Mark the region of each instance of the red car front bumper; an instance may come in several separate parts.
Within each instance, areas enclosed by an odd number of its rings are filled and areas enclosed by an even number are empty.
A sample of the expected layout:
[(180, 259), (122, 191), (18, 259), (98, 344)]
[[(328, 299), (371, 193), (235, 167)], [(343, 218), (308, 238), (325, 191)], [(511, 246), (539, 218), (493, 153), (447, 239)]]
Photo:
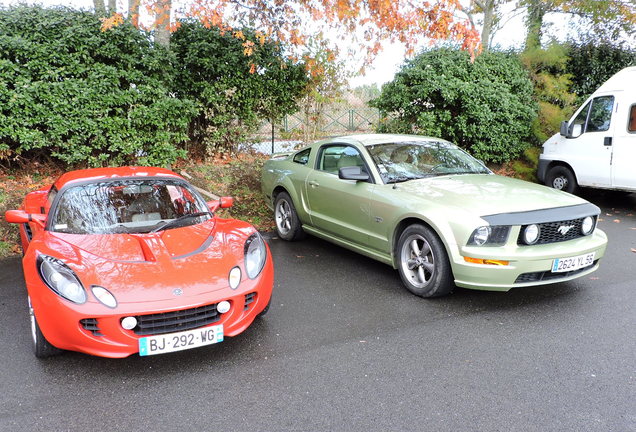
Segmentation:
[(81, 352), (97, 356), (117, 358), (126, 357), (139, 352), (139, 339), (149, 334), (139, 335), (133, 330), (125, 330), (121, 324), (122, 319), (130, 316), (141, 317), (156, 313), (159, 320), (165, 317), (167, 333), (178, 332), (184, 329), (182, 322), (191, 321), (194, 313), (206, 306), (215, 305), (224, 300), (230, 302), (231, 307), (229, 311), (214, 317), (202, 317), (198, 318), (202, 324), (199, 329), (223, 324), (223, 336), (235, 336), (243, 332), (269, 304), (272, 292), (274, 273), (271, 256), (268, 252), (267, 262), (260, 275), (254, 280), (245, 278), (235, 290), (227, 287), (189, 297), (180, 298), (176, 297), (160, 301), (127, 303), (119, 304), (114, 310), (94, 301), (78, 305), (59, 297), (39, 280), (32, 280), (27, 286), (37, 320), (43, 334), (51, 344), (61, 349)]

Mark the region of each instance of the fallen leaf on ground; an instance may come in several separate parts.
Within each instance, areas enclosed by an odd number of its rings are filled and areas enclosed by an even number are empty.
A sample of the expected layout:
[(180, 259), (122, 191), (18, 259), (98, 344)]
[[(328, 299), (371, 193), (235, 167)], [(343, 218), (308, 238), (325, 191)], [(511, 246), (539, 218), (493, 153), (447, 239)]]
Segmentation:
[(616, 223), (620, 223), (621, 222), (620, 219), (614, 219), (613, 222)]

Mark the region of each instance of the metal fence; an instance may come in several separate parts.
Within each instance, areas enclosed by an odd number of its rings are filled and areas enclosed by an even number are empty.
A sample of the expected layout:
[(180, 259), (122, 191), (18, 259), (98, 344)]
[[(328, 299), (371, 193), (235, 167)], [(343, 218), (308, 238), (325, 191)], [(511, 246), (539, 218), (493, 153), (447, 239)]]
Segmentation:
[(252, 140), (255, 143), (249, 146), (256, 150), (265, 153), (290, 151), (304, 144), (305, 128), (316, 128), (316, 138), (323, 138), (358, 133), (370, 133), (374, 131), (380, 117), (379, 109), (362, 107), (348, 108), (327, 109), (322, 115), (317, 125), (308, 123), (300, 113), (285, 116), (281, 122), (274, 125), (267, 121), (262, 123)]

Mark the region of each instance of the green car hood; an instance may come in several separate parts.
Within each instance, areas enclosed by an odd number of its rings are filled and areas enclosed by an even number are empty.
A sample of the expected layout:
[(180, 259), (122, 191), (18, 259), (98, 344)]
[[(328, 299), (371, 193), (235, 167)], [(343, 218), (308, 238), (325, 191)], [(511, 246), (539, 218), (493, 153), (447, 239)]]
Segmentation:
[(586, 203), (583, 199), (558, 190), (516, 179), (496, 175), (476, 174), (454, 175), (414, 180), (398, 183), (396, 187), (399, 191), (407, 194), (412, 198), (418, 197), (427, 200), (442, 200), (446, 206), (452, 206), (470, 213), (475, 216), (481, 216), (504, 213), (510, 213), (576, 205)]

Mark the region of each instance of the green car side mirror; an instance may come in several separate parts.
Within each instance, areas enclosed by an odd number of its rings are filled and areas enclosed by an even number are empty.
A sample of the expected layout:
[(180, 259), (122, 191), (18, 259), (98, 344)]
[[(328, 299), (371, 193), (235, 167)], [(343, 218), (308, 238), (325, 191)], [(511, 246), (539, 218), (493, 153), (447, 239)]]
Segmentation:
[(338, 172), (339, 178), (345, 180), (366, 181), (370, 178), (368, 173), (362, 167), (356, 166), (351, 166), (347, 167), (341, 167)]

